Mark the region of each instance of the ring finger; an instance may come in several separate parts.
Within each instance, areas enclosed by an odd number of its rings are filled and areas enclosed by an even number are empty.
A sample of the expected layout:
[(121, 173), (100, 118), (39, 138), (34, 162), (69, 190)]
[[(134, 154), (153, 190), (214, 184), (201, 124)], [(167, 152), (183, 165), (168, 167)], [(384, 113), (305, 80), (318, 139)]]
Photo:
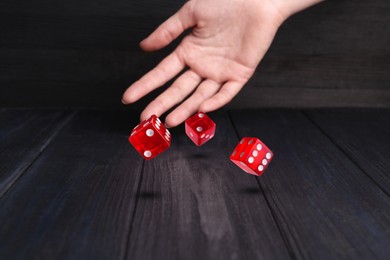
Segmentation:
[(216, 93), (217, 93), (221, 86), (221, 84), (216, 82), (212, 80), (207, 79), (202, 82), (197, 88), (195, 92), (185, 101), (166, 117), (165, 124), (169, 127), (174, 127), (178, 125), (194, 114), (198, 109), (200, 104), (204, 101), (208, 99)]

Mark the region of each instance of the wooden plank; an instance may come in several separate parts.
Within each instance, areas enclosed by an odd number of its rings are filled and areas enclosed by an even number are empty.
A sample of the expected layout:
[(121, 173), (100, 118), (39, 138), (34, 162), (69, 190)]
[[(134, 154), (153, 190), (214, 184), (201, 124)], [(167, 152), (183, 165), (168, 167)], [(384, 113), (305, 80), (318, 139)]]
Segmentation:
[[(128, 86), (157, 64), (157, 60), (162, 59), (169, 50), (156, 53), (143, 53), (139, 50), (133, 52), (117, 51), (87, 50), (24, 50), (10, 49), (0, 50), (0, 86), (0, 105), (8, 107), (39, 107), (43, 106), (58, 107), (66, 107), (70, 106), (87, 107), (105, 106), (124, 107), (121, 102), (122, 94)], [(159, 91), (135, 105), (139, 108), (144, 107)]]
[(67, 83), (74, 82), (86, 83), (87, 82), (112, 81), (125, 79), (130, 80), (132, 76), (140, 77), (148, 70), (156, 66), (159, 60), (163, 58), (170, 53), (166, 51), (145, 53), (138, 48), (132, 51), (98, 50), (73, 50), (39, 49), (25, 50), (27, 49), (0, 49), (0, 55), (2, 67), (0, 67), (0, 82), (4, 82), (11, 81), (15, 82), (26, 81), (31, 81), (39, 83), (43, 81), (59, 82), (63, 81)]
[(185, 134), (182, 127), (173, 129), (173, 142), (170, 150), (151, 161), (146, 162), (140, 193), (140, 199), (138, 203), (130, 238), (127, 259), (286, 259), (293, 258), (284, 242), (263, 195), (256, 182), (255, 177), (247, 175), (230, 162), (229, 157), (238, 141), (229, 119), (226, 113), (210, 115), (217, 124), (217, 135), (202, 147), (196, 147)]
[(10, 109), (4, 110), (0, 113), (0, 180), (0, 198), (7, 192), (24, 173), (26, 170), (46, 148), (49, 143), (55, 138), (58, 133), (64, 126), (72, 115), (69, 111), (57, 110), (41, 110)]
[(146, 2), (143, 2), (135, 0), (118, 0), (114, 1), (100, 0), (85, 0), (81, 2), (77, 0), (59, 0), (54, 3), (43, 0), (35, 0), (34, 3), (29, 2), (25, 2), (22, 0), (4, 0), (0, 2), (0, 12), (5, 13), (15, 13), (41, 15), (53, 14), (81, 16), (90, 15), (97, 15), (110, 17), (115, 16), (122, 17), (138, 15), (148, 18), (148, 15), (152, 14), (153, 15), (170, 14), (176, 11), (181, 5), (185, 3), (185, 0), (150, 0)]
[[(286, 53), (270, 50), (261, 63), (250, 82), (251, 85), (258, 88), (266, 87), (271, 88), (289, 88), (326, 89), (329, 91), (336, 90), (369, 90), (373, 88), (378, 89), (389, 89), (390, 85), (390, 75), (387, 70), (390, 66), (390, 55), (385, 53), (377, 54), (366, 52), (360, 55), (353, 54), (343, 55), (337, 52), (333, 53), (319, 54), (315, 55), (298, 53)], [(386, 52), (390, 53), (390, 50)]]
[(226, 108), (231, 109), (241, 109), (276, 108), (313, 108), (356, 107), (363, 107), (367, 108), (374, 107), (382, 107), (386, 108), (390, 107), (390, 89), (377, 89), (373, 87), (372, 89), (318, 89), (298, 87), (289, 87), (287, 82), (284, 87), (274, 88), (270, 87), (258, 87), (250, 84), (243, 89), (239, 94)]
[[(49, 106), (53, 107), (76, 106), (122, 106), (120, 99), (127, 86), (156, 65), (157, 60), (162, 59), (167, 52), (151, 53), (116, 51), (88, 50), (24, 50), (8, 49), (0, 51), (0, 59), (3, 66), (0, 70), (0, 103), (4, 106)], [(227, 106), (231, 109), (242, 108), (275, 107), (390, 107), (389, 75), (386, 69), (386, 58), (376, 59), (365, 56), (360, 57), (360, 60), (336, 59), (301, 56), (296, 64), (297, 55), (290, 55), (283, 58), (271, 53), (266, 59), (252, 79), (234, 100)], [(135, 108), (142, 108), (157, 95), (159, 91), (135, 104)], [(317, 64), (326, 70), (320, 70), (311, 65), (309, 59)], [(339, 77), (345, 78), (343, 82), (338, 80)], [(377, 64), (367, 66), (362, 64)], [(363, 70), (369, 72), (359, 73)], [(356, 65), (346, 65), (351, 63)]]
[[(122, 0), (111, 2), (103, 0), (95, 1), (90, 0), (81, 2), (76, 0), (68, 1), (62, 0), (50, 5), (44, 0), (34, 1), (34, 4), (17, 1), (8, 0), (0, 2), (0, 27), (1, 31), (0, 46), (4, 48), (37, 48), (45, 46), (53, 48), (76, 49), (113, 48), (127, 49), (134, 38), (143, 37), (176, 11), (186, 1), (180, 0), (152, 0), (147, 2)], [(291, 17), (281, 26), (271, 50), (282, 54), (295, 53), (315, 55), (337, 53), (352, 57), (352, 54), (361, 54), (367, 52), (377, 55), (388, 53), (389, 49), (389, 34), (386, 34), (390, 19), (388, 15), (390, 8), (386, 0), (374, 0), (370, 1), (327, 1)]]
[[(41, 15), (17, 13), (9, 14), (5, 13), (0, 15), (0, 29), (2, 29), (2, 36), (0, 39), (0, 48), (37, 49), (94, 49), (117, 50), (129, 50), (138, 48), (139, 41), (153, 31), (163, 21), (168, 17), (162, 16), (149, 15), (147, 20), (144, 15), (134, 14), (126, 16), (118, 16), (76, 15), (41, 14)], [(24, 40), (29, 41), (29, 45), (25, 43)], [(24, 39), (21, 34), (24, 34)]]
[(267, 199), (286, 238), (289, 242), (297, 258), (310, 259), (386, 259), (390, 254), (390, 217), (389, 212), (390, 198), (313, 124), (302, 114), (298, 111), (278, 110), (266, 110), (248, 111), (244, 110), (231, 113), (236, 128), (240, 136), (256, 136), (263, 140), (273, 151), (275, 156), (273, 161), (264, 176), (258, 179)]
[(324, 133), (360, 167), (379, 186), (388, 194), (390, 194), (390, 178), (389, 174), (390, 168), (390, 109), (336, 109), (334, 110), (312, 110), (306, 111), (306, 115), (318, 125)]
[(0, 204), (0, 254), (3, 259), (122, 259), (125, 251), (129, 229), (135, 205), (142, 167), (142, 159), (131, 147), (127, 140), (129, 132), (138, 119), (137, 113), (121, 111), (83, 111), (76, 115), (36, 161), (14, 188), (3, 197)]
[[(143, 53), (139, 50), (135, 51), (93, 50), (38, 50), (0, 49), (0, 86), (0, 103), (4, 106), (49, 106), (53, 107), (76, 106), (122, 106), (120, 100), (125, 89), (133, 82), (154, 67), (170, 50), (154, 53)], [(288, 107), (346, 107), (350, 106), (369, 107), (390, 107), (390, 75), (387, 70), (390, 59), (383, 55), (379, 57), (368, 55), (363, 55), (353, 59), (339, 55), (314, 57), (310, 55), (302, 56), (298, 54), (292, 55), (280, 55), (271, 52), (264, 60), (251, 80), (230, 105), (229, 108)], [(141, 108), (156, 96), (152, 94), (136, 104), (136, 108)]]
[(387, 0), (374, 0), (369, 2), (362, 0), (355, 1), (325, 1), (290, 17), (280, 28), (271, 49), (278, 50), (282, 54), (311, 54), (314, 58), (318, 55), (325, 55), (338, 53), (342, 56), (349, 57), (354, 59), (353, 54), (358, 55), (362, 53), (378, 55), (383, 54), (388, 54), (390, 49), (389, 43), (390, 35), (386, 30), (390, 24), (390, 18), (388, 15), (390, 8)]

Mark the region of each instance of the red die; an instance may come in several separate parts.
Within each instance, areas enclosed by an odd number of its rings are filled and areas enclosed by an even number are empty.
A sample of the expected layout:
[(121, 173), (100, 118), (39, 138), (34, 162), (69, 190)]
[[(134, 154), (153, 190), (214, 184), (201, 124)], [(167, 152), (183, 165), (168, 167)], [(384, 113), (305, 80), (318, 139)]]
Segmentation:
[(149, 119), (145, 120), (135, 127), (131, 133), (129, 141), (140, 154), (144, 159), (149, 160), (153, 158), (164, 151), (170, 146), (171, 142), (171, 136), (168, 130), (161, 122), (158, 116), (152, 115)]
[(204, 113), (200, 112), (191, 117), (185, 121), (185, 130), (187, 135), (197, 146), (201, 146), (202, 145), (208, 141), (214, 136), (216, 128), (216, 124)]
[(244, 137), (238, 144), (229, 159), (246, 172), (254, 175), (261, 176), (264, 172), (273, 157), (272, 151), (263, 143), (257, 138), (249, 137)]

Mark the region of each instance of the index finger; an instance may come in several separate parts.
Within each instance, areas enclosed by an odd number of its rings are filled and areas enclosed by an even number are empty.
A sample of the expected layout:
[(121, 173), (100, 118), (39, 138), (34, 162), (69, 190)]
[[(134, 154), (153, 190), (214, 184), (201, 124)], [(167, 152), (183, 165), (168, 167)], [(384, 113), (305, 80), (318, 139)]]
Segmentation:
[(147, 73), (137, 81), (130, 85), (123, 95), (122, 100), (123, 103), (126, 104), (132, 103), (138, 100), (150, 92), (157, 88), (162, 86), (179, 73), (184, 69), (185, 65), (184, 61), (178, 55), (176, 50), (164, 59), (153, 69)]

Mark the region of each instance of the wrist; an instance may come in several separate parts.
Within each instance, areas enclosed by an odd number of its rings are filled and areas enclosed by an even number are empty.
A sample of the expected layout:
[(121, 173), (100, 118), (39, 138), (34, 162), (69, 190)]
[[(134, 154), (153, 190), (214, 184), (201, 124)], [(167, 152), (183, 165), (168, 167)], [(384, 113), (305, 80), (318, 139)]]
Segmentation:
[(294, 14), (299, 12), (309, 7), (324, 1), (325, 0), (268, 0), (273, 4), (280, 14), (280, 17), (281, 15), (283, 21), (285, 20)]

